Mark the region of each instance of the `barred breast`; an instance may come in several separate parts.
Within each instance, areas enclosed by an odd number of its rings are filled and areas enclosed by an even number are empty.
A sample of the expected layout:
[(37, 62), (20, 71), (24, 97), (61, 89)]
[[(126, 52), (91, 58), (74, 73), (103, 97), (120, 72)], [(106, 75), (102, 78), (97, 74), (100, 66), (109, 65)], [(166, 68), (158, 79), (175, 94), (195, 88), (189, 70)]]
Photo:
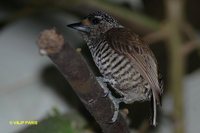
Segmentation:
[(123, 55), (121, 55), (112, 49), (106, 42), (106, 41), (101, 42), (97, 43), (95, 47), (90, 47), (93, 58), (95, 62), (101, 73), (104, 77), (115, 90), (117, 92), (121, 95), (121, 96), (126, 97), (127, 101), (125, 102), (130, 103), (136, 101), (142, 100), (146, 100), (150, 99), (151, 91), (150, 92), (150, 87), (148, 84), (141, 75), (134, 67), (134, 63), (129, 60), (128, 58)]

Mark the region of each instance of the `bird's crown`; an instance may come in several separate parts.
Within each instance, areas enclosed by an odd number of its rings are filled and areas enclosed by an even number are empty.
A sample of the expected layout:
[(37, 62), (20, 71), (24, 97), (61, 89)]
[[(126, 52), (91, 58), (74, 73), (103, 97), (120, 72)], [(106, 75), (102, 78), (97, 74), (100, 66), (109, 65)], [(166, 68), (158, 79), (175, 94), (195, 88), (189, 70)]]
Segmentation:
[(94, 20), (94, 24), (98, 22), (99, 21), (104, 20), (102, 21), (107, 21), (109, 23), (118, 23), (116, 19), (115, 19), (110, 15), (103, 11), (96, 11), (92, 13), (85, 17), (86, 18), (90, 19), (91, 21), (93, 19)]

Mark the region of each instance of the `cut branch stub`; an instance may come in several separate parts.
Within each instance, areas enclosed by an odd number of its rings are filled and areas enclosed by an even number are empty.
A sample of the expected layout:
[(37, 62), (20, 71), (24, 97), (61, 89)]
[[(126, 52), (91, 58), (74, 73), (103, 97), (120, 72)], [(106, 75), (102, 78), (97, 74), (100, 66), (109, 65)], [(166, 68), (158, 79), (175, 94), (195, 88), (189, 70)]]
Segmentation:
[(52, 29), (50, 30), (45, 30), (41, 33), (39, 38), (38, 41), (38, 45), (40, 50), (40, 54), (44, 55), (48, 55), (53, 54), (60, 52), (60, 51), (62, 48), (64, 44), (64, 39), (62, 35), (56, 33), (56, 29)]

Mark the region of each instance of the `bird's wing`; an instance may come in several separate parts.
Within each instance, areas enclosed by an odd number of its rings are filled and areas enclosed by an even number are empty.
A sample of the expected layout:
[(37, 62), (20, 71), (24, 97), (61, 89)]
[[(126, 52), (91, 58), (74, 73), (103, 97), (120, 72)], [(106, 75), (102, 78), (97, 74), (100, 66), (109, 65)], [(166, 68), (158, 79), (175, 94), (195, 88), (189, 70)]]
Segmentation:
[(137, 35), (128, 30), (124, 28), (114, 28), (106, 32), (105, 37), (106, 40), (112, 48), (120, 54), (122, 54), (129, 58), (136, 65), (136, 69), (140, 72), (143, 77), (149, 84), (152, 90), (153, 98), (153, 106), (154, 114), (153, 123), (155, 126), (156, 122), (156, 106), (157, 104), (160, 105), (160, 99), (162, 91), (162, 90), (159, 85), (158, 76), (157, 66), (157, 62), (153, 54), (148, 45), (143, 42)]

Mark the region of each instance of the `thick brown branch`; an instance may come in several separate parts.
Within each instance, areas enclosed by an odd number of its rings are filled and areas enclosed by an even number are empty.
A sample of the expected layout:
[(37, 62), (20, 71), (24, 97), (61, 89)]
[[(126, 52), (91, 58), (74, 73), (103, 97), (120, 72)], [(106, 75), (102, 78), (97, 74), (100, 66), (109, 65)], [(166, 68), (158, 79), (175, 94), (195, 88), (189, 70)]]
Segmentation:
[(94, 117), (101, 127), (104, 133), (129, 133), (129, 130), (127, 125), (125, 121), (120, 114), (117, 119), (115, 123), (108, 123), (110, 122), (114, 112), (114, 107), (112, 102), (109, 98), (104, 96), (105, 95), (103, 90), (96, 80), (96, 79), (92, 72), (87, 65), (83, 58), (67, 43), (64, 44), (64, 40), (62, 36), (57, 34), (54, 28), (51, 30), (46, 30), (42, 32), (38, 42), (39, 47), (42, 54), (46, 54), (53, 62), (64, 76), (66, 79), (70, 84), (85, 106)]

